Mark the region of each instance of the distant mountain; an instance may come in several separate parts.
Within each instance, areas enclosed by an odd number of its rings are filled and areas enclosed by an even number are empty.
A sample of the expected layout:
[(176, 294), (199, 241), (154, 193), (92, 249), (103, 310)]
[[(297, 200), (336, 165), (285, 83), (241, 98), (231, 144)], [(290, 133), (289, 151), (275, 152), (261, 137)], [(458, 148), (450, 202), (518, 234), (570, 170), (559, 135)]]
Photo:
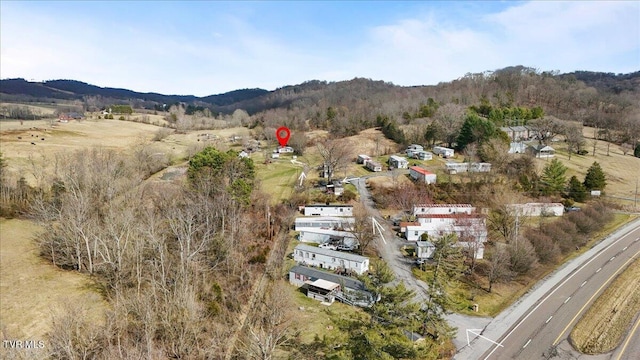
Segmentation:
[(230, 106), (236, 103), (252, 99), (270, 92), (263, 89), (243, 89), (221, 94), (202, 97), (198, 97), (191, 95), (167, 95), (156, 93), (142, 93), (120, 88), (101, 87), (74, 80), (53, 80), (42, 82), (31, 82), (21, 78), (0, 80), (0, 94), (12, 95), (14, 97), (25, 97), (25, 100), (44, 100), (48, 99), (71, 100), (82, 100), (86, 97), (101, 97), (106, 101), (110, 100), (114, 102), (133, 101), (144, 103), (146, 108), (153, 104), (173, 104), (179, 102), (200, 106), (212, 108), (216, 111), (218, 107)]
[(576, 80), (584, 82), (588, 86), (593, 87), (600, 91), (617, 94), (627, 91), (636, 92), (640, 91), (640, 71), (626, 74), (618, 74), (601, 72), (581, 71), (577, 71), (560, 75), (560, 77), (569, 80)]

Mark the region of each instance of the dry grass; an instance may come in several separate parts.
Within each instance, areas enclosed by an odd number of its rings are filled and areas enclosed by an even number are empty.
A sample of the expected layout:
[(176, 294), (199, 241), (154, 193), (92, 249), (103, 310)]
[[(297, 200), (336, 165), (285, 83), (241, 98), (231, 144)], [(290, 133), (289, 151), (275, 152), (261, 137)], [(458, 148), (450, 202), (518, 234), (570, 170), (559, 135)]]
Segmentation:
[[(580, 156), (572, 153), (571, 160), (568, 159), (567, 146), (565, 142), (555, 142), (550, 145), (557, 150), (556, 156), (569, 170), (566, 176), (576, 175), (579, 180), (583, 180), (587, 170), (596, 160), (601, 166), (606, 175), (607, 181), (607, 186), (605, 191), (608, 195), (626, 198), (633, 199), (636, 188), (636, 183), (640, 177), (640, 158), (635, 158), (632, 151), (624, 156), (620, 146), (613, 144), (610, 145), (609, 156), (607, 156), (607, 143), (603, 141), (597, 141), (595, 157), (593, 154), (593, 128), (584, 128), (584, 132), (586, 143), (584, 148), (590, 152), (586, 155)], [(536, 161), (541, 170), (550, 160), (538, 159)]]
[(39, 257), (38, 250), (34, 240), (40, 228), (30, 221), (13, 219), (0, 219), (0, 325), (4, 338), (43, 340), (50, 327), (52, 315), (65, 303), (80, 303), (85, 305), (90, 314), (94, 315), (96, 320), (100, 319), (106, 304), (98, 293), (92, 289), (92, 283), (88, 277), (79, 273), (60, 270)]
[(570, 335), (571, 342), (577, 349), (584, 353), (591, 354), (605, 353), (613, 350), (620, 344), (631, 325), (633, 320), (640, 310), (640, 260), (635, 260), (602, 294), (587, 311), (576, 325)]

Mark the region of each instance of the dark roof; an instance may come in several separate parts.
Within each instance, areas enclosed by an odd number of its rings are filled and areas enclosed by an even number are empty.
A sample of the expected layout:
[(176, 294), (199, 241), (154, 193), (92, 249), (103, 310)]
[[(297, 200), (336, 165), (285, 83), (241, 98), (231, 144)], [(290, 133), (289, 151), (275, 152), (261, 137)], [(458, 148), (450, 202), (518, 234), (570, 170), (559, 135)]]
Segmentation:
[(314, 281), (318, 279), (321, 279), (333, 282), (334, 283), (340, 284), (349, 289), (361, 291), (366, 291), (364, 285), (361, 281), (348, 277), (330, 273), (321, 270), (299, 265), (293, 267), (288, 271), (298, 274), (304, 275), (310, 278)]

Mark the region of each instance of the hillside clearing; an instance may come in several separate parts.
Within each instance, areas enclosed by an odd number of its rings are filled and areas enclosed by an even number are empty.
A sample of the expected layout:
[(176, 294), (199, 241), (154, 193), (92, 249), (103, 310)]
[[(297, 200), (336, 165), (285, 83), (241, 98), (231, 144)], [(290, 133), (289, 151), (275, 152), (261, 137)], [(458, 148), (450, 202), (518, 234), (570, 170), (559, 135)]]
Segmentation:
[(88, 276), (76, 272), (60, 270), (39, 257), (39, 252), (34, 238), (41, 229), (31, 221), (12, 219), (0, 219), (1, 238), (0, 248), (0, 329), (5, 339), (22, 339), (43, 340), (50, 327), (52, 315), (65, 303), (83, 304), (94, 317), (99, 320), (106, 305), (99, 294), (92, 287), (92, 283)]

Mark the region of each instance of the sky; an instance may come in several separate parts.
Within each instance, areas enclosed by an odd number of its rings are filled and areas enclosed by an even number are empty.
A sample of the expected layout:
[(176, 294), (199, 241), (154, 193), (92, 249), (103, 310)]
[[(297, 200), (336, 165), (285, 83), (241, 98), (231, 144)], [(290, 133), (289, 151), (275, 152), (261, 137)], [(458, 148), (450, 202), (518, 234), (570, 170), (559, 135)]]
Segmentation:
[(34, 80), (72, 79), (103, 87), (124, 88), (141, 92), (204, 96), (247, 88), (274, 89), (311, 80), (340, 81), (357, 77), (381, 80), (403, 86), (432, 85), (457, 79), (467, 74), (496, 70), (509, 66), (522, 65), (545, 71), (569, 72), (579, 70), (626, 73), (640, 70), (640, 1), (472, 1), (324, 1), (157, 1), (67, 1), (23, 1), (1, 0), (0, 5), (0, 77)]

